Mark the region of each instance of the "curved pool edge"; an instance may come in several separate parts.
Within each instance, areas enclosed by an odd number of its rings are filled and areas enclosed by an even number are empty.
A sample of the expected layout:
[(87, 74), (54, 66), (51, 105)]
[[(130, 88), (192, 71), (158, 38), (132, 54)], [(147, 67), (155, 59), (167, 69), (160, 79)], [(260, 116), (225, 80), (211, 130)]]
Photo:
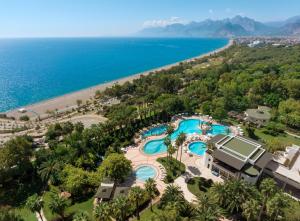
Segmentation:
[(159, 176), (159, 171), (158, 167), (152, 164), (146, 163), (142, 163), (144, 164), (140, 164), (134, 167), (133, 170), (132, 175), (135, 177), (136, 181), (144, 183), (147, 181), (145, 180), (146, 181), (141, 180), (136, 177), (135, 173), (139, 168), (144, 167), (150, 167), (154, 169), (155, 171), (155, 175), (152, 179), (156, 180)]
[[(203, 141), (199, 140), (200, 141), (194, 141), (188, 144), (187, 147), (188, 151), (189, 151), (196, 156), (201, 157), (203, 157), (207, 149), (207, 143)], [(202, 149), (206, 149), (205, 150), (203, 154), (199, 154), (192, 151), (190, 148), (191, 144), (192, 145), (196, 143), (200, 143), (205, 144), (205, 147)]]

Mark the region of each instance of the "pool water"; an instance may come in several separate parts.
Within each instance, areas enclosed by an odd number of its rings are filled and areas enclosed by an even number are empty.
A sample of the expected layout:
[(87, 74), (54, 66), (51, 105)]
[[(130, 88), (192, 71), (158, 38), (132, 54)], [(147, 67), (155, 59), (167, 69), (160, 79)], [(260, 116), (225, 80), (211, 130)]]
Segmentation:
[(142, 134), (142, 137), (145, 138), (151, 136), (156, 136), (164, 134), (167, 130), (167, 126), (165, 125), (160, 125), (162, 126), (154, 127), (152, 128)]
[(153, 140), (146, 143), (143, 149), (144, 153), (147, 154), (151, 155), (156, 154), (165, 153), (167, 150), (167, 148), (165, 144), (164, 143), (164, 139), (160, 139), (156, 140)]
[(200, 156), (203, 156), (205, 152), (207, 149), (206, 144), (204, 142), (196, 141), (198, 142), (194, 142), (190, 144), (189, 143), (188, 149), (193, 153)]
[[(200, 128), (200, 124), (205, 122), (198, 119), (188, 119), (180, 122), (178, 127), (171, 135), (171, 140), (174, 141), (176, 140), (180, 133), (184, 133), (187, 135), (191, 135), (195, 133), (198, 134), (202, 134), (202, 130)], [(167, 152), (167, 148), (164, 144), (164, 140), (162, 139), (158, 139), (160, 140), (154, 140), (149, 142), (144, 145), (143, 151), (147, 154), (151, 155), (163, 153)], [(212, 125), (212, 127), (210, 131), (208, 131), (208, 134), (216, 135), (221, 134), (228, 134), (230, 129), (226, 126), (222, 125)]]
[(144, 181), (145, 181), (150, 178), (155, 178), (156, 176), (156, 170), (155, 168), (151, 166), (145, 165), (146, 166), (141, 166), (137, 168), (135, 172), (135, 177), (136, 175), (137, 180)]

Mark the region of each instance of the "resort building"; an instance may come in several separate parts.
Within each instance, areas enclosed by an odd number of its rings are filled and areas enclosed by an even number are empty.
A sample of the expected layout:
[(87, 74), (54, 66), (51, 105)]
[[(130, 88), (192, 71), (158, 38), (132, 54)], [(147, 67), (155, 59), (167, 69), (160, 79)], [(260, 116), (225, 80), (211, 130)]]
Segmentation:
[(112, 181), (108, 179), (102, 181), (95, 195), (95, 199), (94, 203), (97, 204), (101, 203), (103, 201), (109, 201), (116, 198), (117, 197), (122, 195), (127, 196), (127, 195), (129, 191), (130, 187), (118, 186)]
[(285, 151), (282, 151), (275, 153), (271, 161), (267, 165), (264, 172), (268, 175), (274, 178), (277, 182), (285, 191), (290, 193), (296, 197), (300, 199), (300, 146), (294, 145), (287, 147)]
[(251, 123), (261, 126), (264, 125), (269, 122), (270, 118), (271, 118), (271, 114), (270, 113), (271, 109), (269, 107), (263, 106), (258, 106), (258, 108), (256, 109), (247, 109), (245, 112), (245, 118), (244, 120)]
[(250, 183), (255, 184), (259, 178), (263, 171), (266, 165), (268, 164), (272, 157), (272, 154), (269, 153), (264, 149), (262, 144), (258, 142), (251, 139), (240, 136), (222, 135), (215, 135), (209, 142), (209, 147), (204, 156), (204, 163), (205, 167), (211, 170), (214, 175), (219, 176), (224, 179), (233, 178), (240, 178)]

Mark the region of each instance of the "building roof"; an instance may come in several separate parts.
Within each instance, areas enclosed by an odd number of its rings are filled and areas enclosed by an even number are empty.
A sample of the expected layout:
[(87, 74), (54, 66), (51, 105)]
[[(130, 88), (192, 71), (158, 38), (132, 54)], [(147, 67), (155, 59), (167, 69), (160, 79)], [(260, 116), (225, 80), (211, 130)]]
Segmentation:
[[(296, 182), (300, 184), (300, 146), (294, 145), (290, 147), (287, 147), (286, 152), (280, 156), (275, 155), (272, 160), (268, 163), (266, 167), (273, 172)], [(293, 158), (291, 164), (285, 165), (285, 162), (281, 160), (281, 158), (285, 158), (285, 159), (290, 157), (289, 152), (293, 152), (296, 151), (296, 156), (295, 154)]]
[(108, 186), (100, 186), (97, 191), (96, 195), (94, 196), (97, 198), (106, 199), (110, 199), (113, 191), (114, 187)]
[(216, 135), (209, 140), (208, 143), (212, 143), (215, 144), (227, 136), (222, 134), (221, 134), (217, 134), (219, 135)]
[(245, 165), (243, 169), (243, 172), (248, 175), (251, 176), (255, 177), (255, 176), (259, 175), (260, 171), (254, 166), (248, 163), (248, 164)]
[(219, 150), (215, 150), (212, 155), (213, 155), (213, 157), (229, 165), (237, 170), (241, 170), (245, 164), (246, 163), (232, 156), (227, 154), (224, 152)]
[(270, 154), (272, 153), (266, 152), (255, 162), (255, 165), (259, 167), (259, 168), (263, 168), (272, 160), (272, 156), (274, 155)]
[(116, 187), (114, 194), (114, 198), (113, 196), (114, 199), (120, 196), (127, 196), (130, 189), (130, 187)]
[(228, 136), (221, 135), (223, 136), (216, 136), (212, 138), (214, 143), (217, 149), (218, 150), (214, 150), (212, 154), (214, 158), (225, 163), (234, 168), (240, 171), (244, 166), (249, 164), (254, 167), (244, 168), (248, 173), (254, 175), (253, 171), (259, 168), (264, 168), (271, 159), (272, 155), (268, 153), (262, 148), (262, 144), (254, 140), (239, 136)]
[(262, 148), (260, 147), (263, 146), (259, 143), (247, 138), (239, 136), (226, 136), (220, 140), (216, 143), (216, 147), (220, 150), (236, 158), (245, 162), (249, 159), (254, 161), (264, 153), (266, 151)]

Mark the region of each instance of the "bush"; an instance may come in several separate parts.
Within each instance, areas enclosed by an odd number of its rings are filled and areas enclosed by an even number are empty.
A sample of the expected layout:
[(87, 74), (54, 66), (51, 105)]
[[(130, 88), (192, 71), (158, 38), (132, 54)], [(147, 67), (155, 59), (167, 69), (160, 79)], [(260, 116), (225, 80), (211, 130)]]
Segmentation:
[(277, 136), (285, 132), (284, 131), (284, 130), (280, 124), (277, 124), (273, 122), (270, 122), (265, 128), (263, 131), (263, 133), (273, 136)]
[(29, 121), (30, 120), (29, 116), (25, 115), (21, 116), (20, 116), (19, 120), (22, 121)]
[(185, 172), (185, 165), (172, 157), (171, 158), (165, 157), (161, 157), (163, 158), (158, 158), (157, 161), (163, 165), (166, 170), (167, 174), (164, 180), (165, 183), (170, 183), (174, 181), (175, 179)]

